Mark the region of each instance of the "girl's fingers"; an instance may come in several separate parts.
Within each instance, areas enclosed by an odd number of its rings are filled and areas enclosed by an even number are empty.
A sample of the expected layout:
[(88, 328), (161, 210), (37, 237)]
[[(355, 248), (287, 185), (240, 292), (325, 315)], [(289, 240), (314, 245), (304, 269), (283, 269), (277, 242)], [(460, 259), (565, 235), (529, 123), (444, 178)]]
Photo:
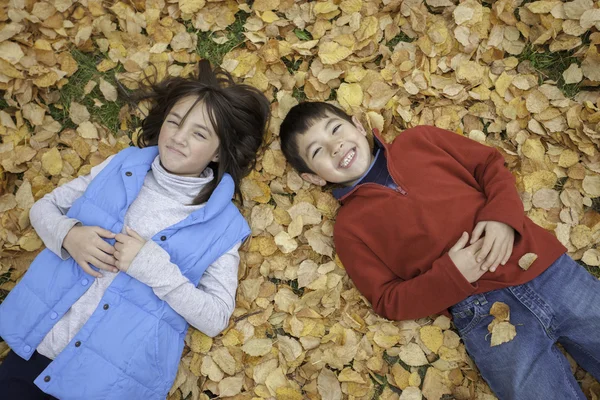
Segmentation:
[(129, 236), (120, 233), (116, 235), (115, 238), (116, 241), (124, 244), (129, 237)]
[(112, 265), (109, 265), (98, 259), (96, 259), (92, 261), (93, 265), (100, 269), (112, 272), (116, 272), (119, 270)]
[(146, 240), (140, 236), (137, 232), (127, 226), (126, 227), (126, 231), (128, 235), (140, 241), (144, 242)]
[(115, 233), (112, 232), (102, 228), (98, 226), (94, 226), (96, 227), (93, 227), (94, 231), (100, 236), (106, 238), (113, 238), (115, 237)]
[(103, 240), (100, 240), (97, 244), (97, 248), (105, 253), (109, 254), (113, 254), (115, 250), (114, 246), (111, 245)]
[(115, 265), (116, 260), (114, 256), (112, 255), (107, 254), (102, 251), (98, 249), (96, 249), (96, 250), (92, 255), (94, 258), (108, 265), (113, 266)]
[(103, 275), (99, 272), (94, 271), (89, 265), (87, 262), (78, 262), (78, 265), (88, 274), (97, 278), (101, 278)]

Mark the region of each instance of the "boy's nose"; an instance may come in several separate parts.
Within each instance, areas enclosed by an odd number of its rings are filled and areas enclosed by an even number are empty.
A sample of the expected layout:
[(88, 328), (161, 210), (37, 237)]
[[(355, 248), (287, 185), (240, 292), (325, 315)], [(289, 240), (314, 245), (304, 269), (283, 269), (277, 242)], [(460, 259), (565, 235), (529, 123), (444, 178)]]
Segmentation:
[(338, 142), (334, 143), (333, 148), (332, 155), (334, 156), (338, 155), (341, 150), (342, 150), (343, 146), (343, 142), (339, 141), (341, 142)]

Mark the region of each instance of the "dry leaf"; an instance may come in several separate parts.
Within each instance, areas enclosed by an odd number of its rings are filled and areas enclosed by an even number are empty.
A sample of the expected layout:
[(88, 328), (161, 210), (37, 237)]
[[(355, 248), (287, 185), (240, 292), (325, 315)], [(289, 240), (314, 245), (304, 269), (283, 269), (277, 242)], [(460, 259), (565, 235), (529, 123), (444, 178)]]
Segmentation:
[(537, 254), (533, 253), (527, 253), (520, 258), (518, 263), (520, 267), (524, 270), (528, 270), (529, 268), (535, 261), (538, 257)]

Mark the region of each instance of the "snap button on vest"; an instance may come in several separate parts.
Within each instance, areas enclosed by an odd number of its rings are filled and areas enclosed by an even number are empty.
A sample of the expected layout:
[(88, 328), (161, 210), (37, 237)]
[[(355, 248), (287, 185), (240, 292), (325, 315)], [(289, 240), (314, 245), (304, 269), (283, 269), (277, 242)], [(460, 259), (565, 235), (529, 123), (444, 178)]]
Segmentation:
[(47, 382), (49, 382), (51, 379), (51, 377), (47, 375), (47, 376), (44, 377), (44, 381)]
[(109, 309), (109, 304), (104, 304), (103, 307), (104, 311), (105, 310)]
[(160, 240), (163, 241), (164, 241), (168, 238), (165, 236), (161, 236)]
[(128, 171), (124, 174), (127, 176), (132, 176), (132, 172)]
[(75, 343), (75, 347), (80, 347), (81, 343), (82, 342), (78, 341)]
[(23, 348), (26, 353), (27, 351), (27, 353), (31, 351), (31, 347), (27, 345), (25, 346), (23, 347), (25, 348)]
[(57, 318), (58, 316), (59, 315), (55, 312), (53, 312), (50, 314), (50, 318), (53, 320)]
[(87, 280), (89, 279), (83, 279), (81, 282), (81, 284), (85, 286), (86, 285), (87, 285), (89, 281)]

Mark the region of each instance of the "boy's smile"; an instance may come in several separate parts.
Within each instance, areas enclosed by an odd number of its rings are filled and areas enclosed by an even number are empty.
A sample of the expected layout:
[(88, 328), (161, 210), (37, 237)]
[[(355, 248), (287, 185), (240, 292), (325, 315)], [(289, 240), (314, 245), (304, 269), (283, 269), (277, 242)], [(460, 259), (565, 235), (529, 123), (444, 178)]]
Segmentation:
[(302, 158), (314, 174), (306, 173), (301, 174), (304, 179), (314, 184), (323, 186), (327, 182), (351, 185), (367, 171), (372, 162), (373, 156), (366, 135), (366, 131), (357, 119), (353, 116), (353, 124), (336, 116), (330, 114), (325, 118), (317, 121), (303, 134), (297, 137), (298, 150)]

